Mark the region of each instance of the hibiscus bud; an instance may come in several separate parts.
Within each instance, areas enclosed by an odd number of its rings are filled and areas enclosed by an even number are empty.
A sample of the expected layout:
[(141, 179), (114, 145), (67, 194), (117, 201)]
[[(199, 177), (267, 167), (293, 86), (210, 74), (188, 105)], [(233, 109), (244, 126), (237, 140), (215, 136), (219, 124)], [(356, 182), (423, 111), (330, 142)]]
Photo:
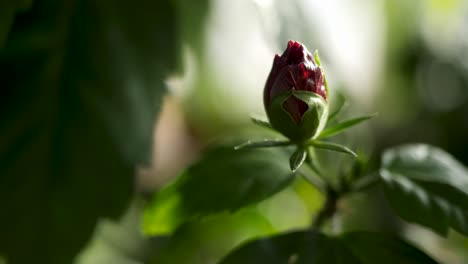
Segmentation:
[(272, 69), (266, 83), (264, 91), (264, 103), (267, 115), (272, 126), (277, 130), (293, 141), (302, 142), (317, 136), (325, 126), (328, 115), (327, 91), (324, 82), (324, 74), (322, 70), (306, 47), (298, 42), (293, 41), (289, 41), (287, 48), (281, 56), (275, 55)]

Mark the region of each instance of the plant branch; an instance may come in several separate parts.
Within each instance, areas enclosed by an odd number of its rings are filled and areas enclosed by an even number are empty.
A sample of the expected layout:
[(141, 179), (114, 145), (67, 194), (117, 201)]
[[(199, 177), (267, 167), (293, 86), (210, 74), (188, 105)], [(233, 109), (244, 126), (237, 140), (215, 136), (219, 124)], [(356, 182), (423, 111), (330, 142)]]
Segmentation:
[(330, 219), (335, 213), (337, 209), (337, 202), (339, 197), (338, 193), (329, 186), (327, 186), (326, 191), (326, 199), (324, 205), (318, 213), (314, 219), (311, 226), (311, 229), (317, 231), (322, 227), (326, 220)]
[[(316, 162), (316, 158), (313, 152), (309, 149), (307, 149), (307, 154), (305, 162), (308, 166), (310, 170), (309, 169), (309, 173), (302, 173), (302, 177), (308, 182), (312, 185), (316, 187), (319, 191), (325, 194), (326, 192), (326, 184), (324, 179), (318, 167), (315, 162)], [(315, 177), (310, 173), (311, 171), (316, 175)]]
[(352, 184), (351, 188), (351, 192), (359, 192), (365, 190), (374, 186), (380, 183), (380, 177), (378, 172), (374, 172), (374, 173), (359, 179)]

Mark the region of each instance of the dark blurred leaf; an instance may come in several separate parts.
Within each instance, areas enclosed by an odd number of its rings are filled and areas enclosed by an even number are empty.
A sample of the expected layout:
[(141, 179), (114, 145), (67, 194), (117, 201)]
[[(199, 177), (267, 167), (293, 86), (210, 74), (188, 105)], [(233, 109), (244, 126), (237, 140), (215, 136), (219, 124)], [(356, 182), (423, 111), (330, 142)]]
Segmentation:
[(176, 230), (182, 223), (198, 217), (203, 217), (226, 211), (234, 211), (250, 204), (263, 200), (281, 190), (293, 180), (293, 176), (288, 167), (287, 156), (277, 149), (250, 149), (234, 150), (228, 147), (215, 149), (206, 154), (200, 161), (192, 166), (174, 182), (156, 194), (146, 209), (144, 220), (144, 232), (150, 235), (158, 235), (170, 233)]
[(250, 242), (234, 251), (223, 260), (220, 264), (256, 264), (260, 263), (277, 264), (336, 264), (340, 263), (353, 264), (373, 264), (377, 263), (384, 264), (407, 263), (405, 264), (438, 263), (423, 252), (401, 240), (395, 237), (380, 233), (362, 232), (350, 233), (336, 237), (329, 237), (317, 232), (302, 231), (290, 233)]
[(468, 170), (449, 154), (442, 150), (432, 146), (419, 144), (414, 145), (407, 145), (387, 150), (383, 155), (382, 166), (380, 173), (384, 183), (384, 189), (386, 197), (395, 211), (405, 220), (420, 224), (433, 230), (442, 235), (446, 235), (450, 226), (459, 232), (468, 235)]
[(33, 0), (5, 0), (0, 2), (0, 48), (2, 48), (6, 40), (11, 28), (16, 12), (27, 9), (31, 6)]
[(321, 193), (301, 178), (296, 178), (293, 184), (273, 196), (268, 198), (261, 202), (241, 209), (233, 213), (226, 212), (205, 218), (200, 221), (191, 221), (181, 226), (170, 238), (167, 246), (157, 253), (150, 263), (159, 264), (214, 264), (227, 254), (235, 247), (246, 241), (259, 237), (263, 237), (288, 230), (309, 227), (310, 219), (321, 207), (323, 202), (323, 197)]
[(148, 160), (151, 152), (152, 129), (164, 89), (163, 79), (178, 61), (179, 42), (175, 24), (176, 13), (171, 1), (84, 1), (66, 1), (38, 0), (27, 13), (17, 17), (4, 48), (0, 50), (0, 69), (2, 84), (0, 99), (0, 206), (2, 213), (0, 220), (0, 253), (4, 253), (11, 263), (68, 263), (89, 238), (99, 217), (117, 217), (126, 206), (132, 191), (135, 166)]

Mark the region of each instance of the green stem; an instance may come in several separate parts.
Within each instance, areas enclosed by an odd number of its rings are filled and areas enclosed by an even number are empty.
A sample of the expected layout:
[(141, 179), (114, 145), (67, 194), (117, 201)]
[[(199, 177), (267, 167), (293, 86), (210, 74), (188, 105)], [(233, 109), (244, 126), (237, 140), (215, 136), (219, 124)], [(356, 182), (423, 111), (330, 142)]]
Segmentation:
[(351, 185), (351, 189), (350, 191), (354, 193), (355, 192), (360, 192), (370, 188), (374, 186), (379, 183), (380, 183), (380, 177), (378, 172), (375, 172), (371, 174), (361, 178), (357, 180)]
[(326, 184), (322, 175), (319, 169), (315, 164), (316, 164), (316, 157), (310, 149), (307, 149), (307, 154), (305, 162), (312, 171), (314, 173), (315, 173), (317, 177), (308, 177), (313, 175), (310, 174), (312, 173), (302, 173), (302, 177), (308, 182), (319, 190), (320, 192), (325, 193), (326, 191)]
[[(326, 199), (324, 205), (313, 220), (311, 227), (312, 230), (319, 230), (325, 222), (335, 214), (336, 210), (336, 206), (338, 198), (338, 194), (326, 181), (318, 166), (317, 158), (314, 151), (310, 149), (307, 149), (308, 153), (307, 157), (306, 162), (309, 166), (309, 167), (325, 182), (318, 187), (325, 195)], [(310, 179), (303, 176), (308, 180)]]
[(338, 193), (328, 186), (326, 190), (326, 199), (324, 205), (313, 220), (311, 227), (312, 230), (318, 231), (328, 219), (332, 218), (335, 213), (336, 213), (337, 207), (337, 202), (339, 197)]

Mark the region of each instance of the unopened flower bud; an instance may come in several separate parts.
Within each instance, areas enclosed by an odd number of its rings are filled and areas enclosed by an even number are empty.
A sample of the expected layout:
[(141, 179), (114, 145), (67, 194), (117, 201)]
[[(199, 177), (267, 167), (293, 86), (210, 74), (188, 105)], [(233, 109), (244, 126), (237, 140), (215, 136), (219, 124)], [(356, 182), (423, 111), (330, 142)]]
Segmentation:
[(300, 42), (289, 41), (287, 48), (281, 56), (275, 55), (272, 69), (266, 83), (264, 91), (264, 103), (267, 115), (272, 126), (277, 130), (293, 141), (303, 142), (318, 135), (325, 126), (328, 114), (327, 92), (324, 82), (324, 75), (321, 68), (317, 64), (312, 55)]

